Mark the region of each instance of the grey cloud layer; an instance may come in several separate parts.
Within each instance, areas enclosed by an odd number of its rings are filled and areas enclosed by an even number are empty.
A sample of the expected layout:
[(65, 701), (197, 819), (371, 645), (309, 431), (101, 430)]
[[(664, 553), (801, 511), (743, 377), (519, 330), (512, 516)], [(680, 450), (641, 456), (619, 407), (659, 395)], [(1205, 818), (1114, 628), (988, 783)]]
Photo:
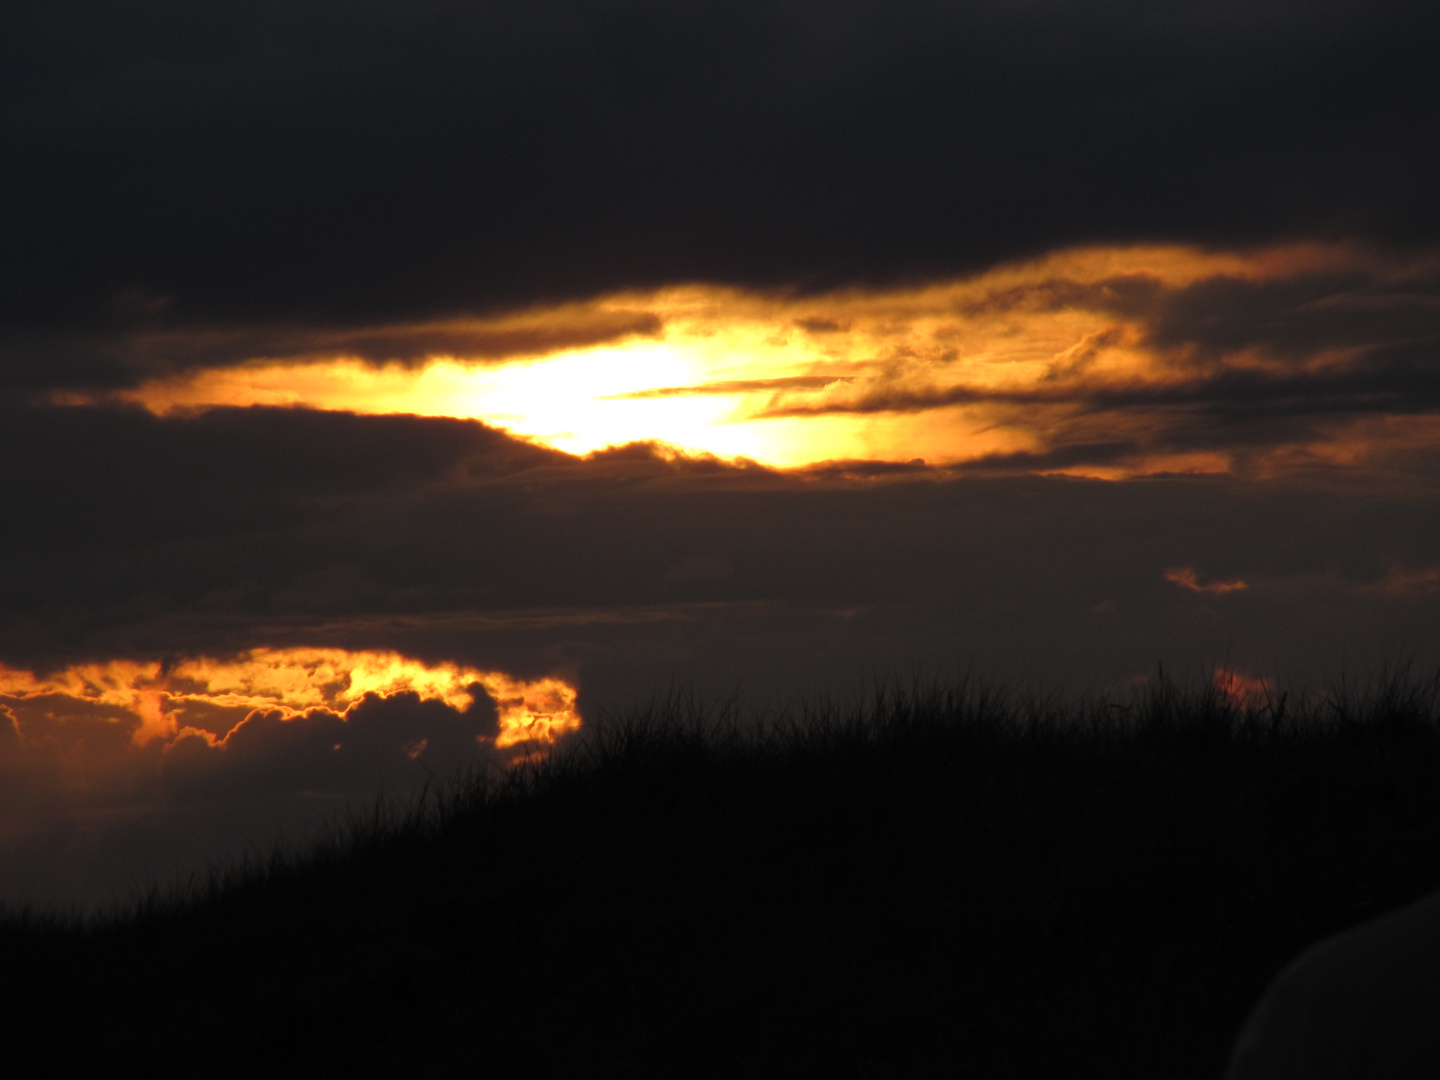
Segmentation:
[(803, 288), (950, 274), (1066, 244), (1159, 239), (1239, 246), (1294, 237), (1356, 236), (1403, 246), (1440, 241), (1432, 181), (1440, 165), (1440, 81), (1433, 60), (1440, 18), (1433, 3), (1011, 3), (588, 2), (288, 4), (147, 0), (118, 7), (80, 3), (8, 6), (0, 18), (1, 130), (9, 161), (0, 197), (0, 323), (10, 338), (5, 379), (31, 386), (106, 381), (105, 336), (119, 329), (284, 323), (336, 327), (388, 324), (686, 279)]
[[(667, 461), (638, 446), (581, 460), (519, 444), (476, 423), (256, 409), (161, 420), (139, 411), (55, 409), (11, 413), (5, 431), (23, 430), (31, 469), (5, 476), (0, 658), (12, 663), (230, 650), (288, 643), (398, 649), (397, 641), (425, 641), (425, 655), (533, 675), (557, 664), (583, 673), (588, 688), (625, 685), (615, 641), (669, 635), (677, 622), (691, 627), (857, 609), (929, 611), (917, 621), (957, 619), (983, 638), (998, 626), (1022, 627), (1055, 604), (1080, 618), (1107, 598), (1146, 610), (1172, 596), (1163, 571), (1189, 565), (1206, 578), (1323, 583), (1338, 597), (1377, 586), (1396, 570), (1418, 572), (1440, 563), (1433, 463), (1401, 480), (1357, 471), (1276, 485), (1212, 477), (1109, 484), (1036, 478), (970, 479), (910, 466), (845, 480), (834, 472), (788, 475), (706, 461)], [(660, 672), (637, 654), (630, 692), (645, 693)], [(1258, 588), (1242, 602), (1268, 604), (1281, 594)], [(816, 615), (831, 633), (847, 634), (845, 620)], [(98, 438), (110, 453), (66, 452)], [(1322, 623), (1344, 637), (1343, 617)], [(1169, 647), (1158, 630), (1148, 652)], [(345, 639), (318, 641), (316, 626)], [(503, 656), (454, 652), (495, 647)]]

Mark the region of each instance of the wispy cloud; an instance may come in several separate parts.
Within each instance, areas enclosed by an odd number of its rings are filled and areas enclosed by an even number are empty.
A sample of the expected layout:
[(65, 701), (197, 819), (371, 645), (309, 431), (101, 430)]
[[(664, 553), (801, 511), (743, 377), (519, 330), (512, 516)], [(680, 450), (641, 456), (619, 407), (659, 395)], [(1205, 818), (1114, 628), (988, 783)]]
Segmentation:
[(1183, 588), (1196, 592), (1214, 595), (1221, 595), (1245, 590), (1251, 587), (1243, 580), (1237, 579), (1222, 581), (1201, 582), (1196, 571), (1189, 567), (1179, 567), (1166, 570), (1163, 575), (1165, 579)]
[(1375, 588), (1376, 593), (1393, 596), (1440, 592), (1440, 565), (1415, 569), (1409, 569), (1399, 566), (1393, 566)]
[(599, 400), (642, 399), (681, 396), (706, 395), (732, 395), (771, 391), (810, 390), (824, 390), (834, 385), (852, 382), (853, 376), (819, 376), (795, 376), (755, 379), (713, 381), (692, 385), (655, 388), (608, 396)]

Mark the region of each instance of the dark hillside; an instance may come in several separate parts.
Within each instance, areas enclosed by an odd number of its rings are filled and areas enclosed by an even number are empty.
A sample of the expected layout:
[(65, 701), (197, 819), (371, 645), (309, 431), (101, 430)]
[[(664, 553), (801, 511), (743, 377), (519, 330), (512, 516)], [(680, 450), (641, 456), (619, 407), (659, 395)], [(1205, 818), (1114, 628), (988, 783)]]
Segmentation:
[(1440, 763), (1435, 691), (1397, 679), (1360, 698), (1331, 697), (1246, 711), (1212, 690), (1184, 693), (1158, 682), (1132, 704), (1049, 705), (970, 693), (893, 694), (864, 711), (821, 710), (758, 734), (674, 707), (598, 727), (587, 744), (523, 775), (471, 786), (403, 819), (358, 826), (326, 848), (224, 876), (210, 890), (83, 926), (30, 914), (1, 924), (5, 1042), (11, 1056), (95, 1072), (225, 1076), (481, 1075), (1217, 1077), (1239, 1023), (1271, 973), (1308, 942), (1440, 887)]

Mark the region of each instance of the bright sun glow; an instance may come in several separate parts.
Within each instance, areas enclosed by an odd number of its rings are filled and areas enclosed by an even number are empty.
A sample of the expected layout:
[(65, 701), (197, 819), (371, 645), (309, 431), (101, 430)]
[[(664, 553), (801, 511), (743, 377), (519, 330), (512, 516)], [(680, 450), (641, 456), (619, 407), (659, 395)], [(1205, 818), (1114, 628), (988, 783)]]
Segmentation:
[[(1241, 257), (1179, 248), (1090, 249), (1066, 252), (955, 282), (890, 292), (856, 290), (813, 297), (770, 296), (699, 286), (609, 297), (584, 307), (583, 317), (598, 325), (653, 327), (610, 334), (614, 340), (565, 348), (557, 328), (579, 308), (527, 313), (539, 342), (528, 355), (483, 356), (481, 345), (518, 332), (472, 323), (384, 330), (384, 348), (350, 351), (333, 336), (297, 344), (281, 357), (254, 356), (235, 366), (204, 369), (155, 380), (124, 395), (157, 413), (229, 405), (291, 405), (369, 413), (402, 413), (475, 419), (576, 455), (635, 441), (656, 441), (686, 451), (794, 468), (828, 460), (925, 461), (946, 464), (1141, 435), (1154, 416), (1113, 412), (1100, 416), (1078, 404), (1087, 393), (1174, 386), (1195, 374), (1183, 364), (1156, 354), (1136, 316), (1125, 316), (1113, 293), (1131, 281), (1176, 288), (1215, 274), (1259, 280), (1354, 260), (1353, 252), (1300, 246)], [(1138, 470), (1221, 472), (1230, 467), (1226, 453), (1199, 452), (1073, 470), (1096, 476), (1131, 476)], [(1238, 368), (1264, 369), (1266, 358), (1240, 354), (1225, 361)], [(392, 359), (411, 340), (405, 363)]]
[(574, 687), (556, 677), (524, 682), (502, 673), (449, 664), (429, 665), (396, 653), (305, 648), (252, 650), (230, 659), (189, 658), (167, 665), (157, 662), (114, 661), (75, 665), (44, 677), (0, 665), (0, 701), (44, 703), (48, 713), (63, 715), (66, 710), (107, 711), (112, 722), (133, 725), (132, 742), (139, 747), (158, 739), (169, 742), (188, 734), (221, 746), (250, 714), (261, 711), (292, 719), (314, 709), (326, 709), (344, 718), (369, 694), (384, 698), (407, 691), (462, 711), (473, 703), (472, 687), (479, 684), (498, 706), (499, 731), (493, 742), (496, 747), (547, 746), (581, 726)]

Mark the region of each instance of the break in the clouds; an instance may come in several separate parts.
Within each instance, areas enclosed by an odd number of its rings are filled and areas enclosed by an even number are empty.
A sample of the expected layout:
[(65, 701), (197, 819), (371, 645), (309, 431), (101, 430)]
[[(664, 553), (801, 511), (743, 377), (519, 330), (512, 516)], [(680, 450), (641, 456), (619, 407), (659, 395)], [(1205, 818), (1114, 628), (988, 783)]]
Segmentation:
[(149, 0), (112, 9), (76, 2), (0, 15), (6, 169), (0, 201), (0, 394), (13, 401), (137, 401), (157, 410), (254, 403), (472, 418), (571, 453), (646, 440), (785, 467), (840, 460), (935, 463), (1113, 477), (1196, 471), (1269, 475), (1320, 466), (1409, 467), (1435, 443), (1439, 220), (1429, 178), (1440, 172), (1440, 16), (1432, 3), (999, 2), (801, 3), (572, 0), (328, 4)]
[[(1223, 472), (1272, 476), (1313, 468), (1409, 470), (1440, 447), (1440, 263), (1432, 256), (1386, 256), (1352, 246), (1309, 244), (1239, 254), (1180, 248), (1095, 248), (1061, 252), (964, 278), (908, 288), (779, 295), (693, 285), (647, 294), (628, 293), (498, 321), (376, 329), (362, 342), (297, 335), (291, 346), (193, 364), (104, 392), (59, 391), (52, 400), (138, 402), (157, 413), (228, 405), (289, 404), (324, 409), (474, 418), (573, 454), (641, 441), (786, 467), (864, 460), (1121, 477), (1166, 472)], [(513, 339), (527, 333), (524, 355), (496, 355), (494, 341)], [(184, 354), (184, 334), (175, 333), (167, 347)], [(383, 341), (396, 351), (394, 359), (374, 350)], [(205, 356), (202, 334), (191, 353)]]

